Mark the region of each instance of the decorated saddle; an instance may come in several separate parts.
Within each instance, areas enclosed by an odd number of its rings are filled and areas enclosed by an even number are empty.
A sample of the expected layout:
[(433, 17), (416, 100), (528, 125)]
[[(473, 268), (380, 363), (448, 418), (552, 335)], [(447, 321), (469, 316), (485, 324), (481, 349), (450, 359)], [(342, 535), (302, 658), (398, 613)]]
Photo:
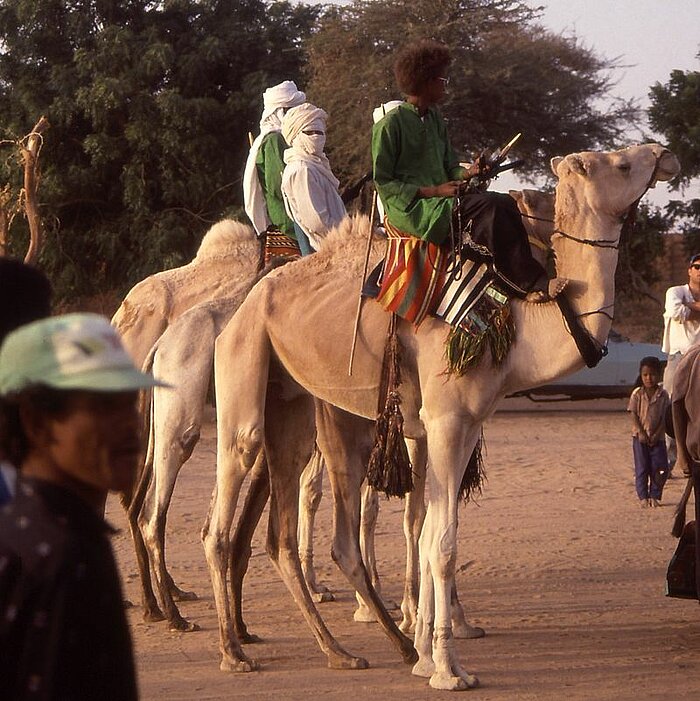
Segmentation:
[(466, 237), (458, 249), (451, 251), (446, 248), (401, 232), (385, 220), (388, 244), (378, 281), (377, 301), (387, 310), (419, 326), (428, 315), (439, 318), (452, 327), (446, 343), (446, 357), (449, 373), (461, 374), (478, 362), (489, 344), (494, 362), (499, 363), (505, 358), (514, 336), (514, 331), (508, 305), (508, 297), (498, 283), (498, 276), (490, 262), (489, 252)]

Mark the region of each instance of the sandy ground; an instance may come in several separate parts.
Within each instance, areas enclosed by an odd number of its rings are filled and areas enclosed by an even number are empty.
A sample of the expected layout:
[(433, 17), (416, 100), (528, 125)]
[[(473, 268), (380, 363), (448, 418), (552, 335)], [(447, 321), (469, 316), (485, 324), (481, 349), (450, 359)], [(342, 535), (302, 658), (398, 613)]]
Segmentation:
[[(508, 400), (485, 427), (487, 482), (478, 502), (461, 506), (457, 584), (471, 622), (487, 629), (485, 639), (456, 642), (465, 666), (480, 677), (481, 688), (466, 693), (483, 701), (673, 699), (700, 699), (700, 610), (695, 602), (664, 597), (665, 570), (677, 542), (668, 533), (684, 481), (676, 478), (668, 481), (662, 508), (641, 510), (634, 492), (628, 420), (622, 401), (533, 405), (524, 400)], [(199, 633), (170, 633), (164, 624), (143, 623), (138, 607), (129, 611), (143, 699), (238, 699), (428, 699), (447, 694), (429, 689), (426, 680), (413, 676), (375, 624), (353, 623), (354, 594), (329, 557), (331, 524), (329, 498), (323, 500), (318, 520), (316, 558), (318, 577), (336, 593), (336, 602), (319, 605), (325, 620), (344, 648), (369, 660), (371, 669), (359, 671), (332, 671), (264, 551), (264, 528), (259, 526), (245, 592), (247, 626), (265, 641), (246, 650), (262, 664), (259, 672), (239, 676), (219, 672), (218, 635), (213, 598), (199, 533), (209, 502), (215, 471), (215, 425), (209, 422), (190, 462), (183, 468), (169, 518), (168, 560), (174, 577), (182, 587), (196, 591), (201, 599), (182, 604), (183, 615), (201, 625)], [(403, 503), (383, 500), (377, 538), (378, 559), (385, 597), (400, 601), (403, 584), (404, 552), (401, 525)], [(114, 541), (127, 597), (138, 603), (140, 594), (131, 544), (125, 529)], [(126, 522), (116, 501), (109, 501), (107, 518), (123, 530)]]

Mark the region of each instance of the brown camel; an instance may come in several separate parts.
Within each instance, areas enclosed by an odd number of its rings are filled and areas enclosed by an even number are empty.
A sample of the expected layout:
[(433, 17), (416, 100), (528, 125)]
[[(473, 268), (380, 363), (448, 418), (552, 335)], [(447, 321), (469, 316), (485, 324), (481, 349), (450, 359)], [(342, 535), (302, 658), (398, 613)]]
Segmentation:
[[(383, 343), (388, 319), (382, 308), (371, 302), (364, 305), (353, 375), (347, 376), (347, 359), (351, 341), (358, 278), (361, 270), (361, 238), (367, 231), (367, 219), (356, 218), (329, 235), (318, 254), (272, 273), (255, 287), (217, 341), (215, 356), (218, 431), (217, 484), (203, 538), (212, 579), (220, 625), (222, 669), (245, 671), (255, 668), (234, 635), (226, 585), (230, 529), (242, 479), (267, 456), (272, 497), (267, 548), (333, 667), (365, 667), (367, 662), (344, 651), (325, 627), (304, 585), (296, 544), (298, 475), (312, 452), (314, 428), (313, 396), (327, 404), (317, 412), (318, 442), (328, 462), (335, 499), (334, 557), (354, 586), (371, 606), (407, 661), (414, 661), (414, 651), (393, 625), (371, 585), (357, 546), (358, 492), (367, 445), (365, 423), (354, 431), (355, 420), (375, 416)], [(427, 319), (418, 330), (400, 321), (397, 329), (403, 349), (402, 403), (407, 437), (426, 439), (429, 495), (426, 515), (420, 537), (420, 589), (415, 645), (419, 658), (412, 673), (429, 678), (433, 688), (455, 690), (476, 686), (478, 680), (464, 670), (456, 657), (451, 627), (451, 595), (456, 557), (457, 502), (462, 476), (483, 424), (505, 395), (551, 381), (579, 369), (584, 364), (556, 303), (528, 304), (515, 299), (511, 304), (517, 335), (506, 361), (495, 367), (488, 353), (462, 377), (446, 376), (443, 355), (447, 327), (435, 319)], [(567, 295), (579, 322), (595, 344), (604, 345), (610, 327), (614, 301), (614, 275), (623, 217), (655, 180), (668, 180), (680, 170), (676, 157), (659, 145), (648, 144), (611, 152), (584, 152), (552, 160), (557, 183), (554, 247), (558, 274), (570, 280)]]

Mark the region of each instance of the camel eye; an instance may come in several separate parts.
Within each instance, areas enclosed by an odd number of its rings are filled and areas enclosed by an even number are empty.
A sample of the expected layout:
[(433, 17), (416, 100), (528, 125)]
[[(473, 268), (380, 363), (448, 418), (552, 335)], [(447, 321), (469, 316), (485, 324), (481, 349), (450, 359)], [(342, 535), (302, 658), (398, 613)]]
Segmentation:
[(631, 167), (629, 163), (624, 163), (617, 165), (617, 167), (621, 172), (628, 173), (631, 169)]

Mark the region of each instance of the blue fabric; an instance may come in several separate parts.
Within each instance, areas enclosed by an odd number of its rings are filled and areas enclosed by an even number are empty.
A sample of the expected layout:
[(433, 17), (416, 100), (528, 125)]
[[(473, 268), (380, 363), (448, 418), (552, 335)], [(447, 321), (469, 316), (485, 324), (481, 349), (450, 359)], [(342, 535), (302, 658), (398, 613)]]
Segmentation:
[(11, 501), (12, 495), (1, 471), (0, 474), (0, 507)]
[(661, 499), (663, 487), (668, 471), (668, 460), (665, 443), (662, 439), (652, 446), (642, 444), (636, 436), (633, 436), (633, 448), (635, 479), (635, 484), (637, 495), (640, 499)]
[(308, 237), (298, 224), (294, 221), (294, 228), (297, 240), (302, 256), (312, 255), (315, 251), (311, 246)]

